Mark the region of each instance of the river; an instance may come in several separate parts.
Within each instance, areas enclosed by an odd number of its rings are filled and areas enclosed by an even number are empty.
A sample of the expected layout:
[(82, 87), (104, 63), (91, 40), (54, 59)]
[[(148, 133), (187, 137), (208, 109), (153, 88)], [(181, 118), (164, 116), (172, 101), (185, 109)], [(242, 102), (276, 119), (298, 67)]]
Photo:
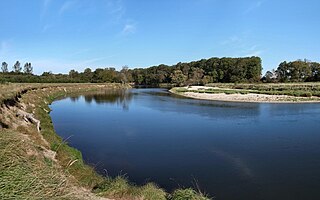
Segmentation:
[(137, 184), (143, 184), (147, 182), (154, 182), (168, 191), (181, 187), (191, 187), (198, 188), (216, 199), (228, 200), (269, 199), (277, 200), (314, 199), (320, 199), (320, 104), (291, 104), (239, 103), (209, 101), (184, 98), (171, 94), (166, 89), (133, 89), (129, 90), (108, 91), (69, 97), (53, 102), (51, 115), (56, 132), (72, 146), (80, 150), (85, 161), (96, 168), (99, 173), (110, 176), (126, 175), (129, 180)]

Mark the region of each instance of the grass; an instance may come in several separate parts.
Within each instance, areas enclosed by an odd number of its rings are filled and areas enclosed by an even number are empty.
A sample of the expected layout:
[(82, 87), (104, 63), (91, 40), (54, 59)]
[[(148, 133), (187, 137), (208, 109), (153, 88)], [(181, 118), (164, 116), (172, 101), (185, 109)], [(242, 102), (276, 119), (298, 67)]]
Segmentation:
[(1, 130), (0, 133), (0, 188), (0, 195), (1, 199), (69, 199), (71, 192), (68, 182), (68, 177), (59, 170), (59, 168), (44, 161), (44, 158), (39, 154), (37, 154), (38, 151), (31, 141), (24, 139), (22, 135), (13, 131)]
[(113, 198), (126, 199), (134, 198), (135, 199), (142, 198), (140, 199), (153, 200), (155, 199), (160, 200), (166, 200), (167, 198), (167, 193), (162, 189), (153, 183), (149, 183), (143, 186), (137, 186), (133, 184), (128, 182), (127, 178), (123, 176), (119, 176), (113, 179), (111, 178), (106, 178), (102, 183), (96, 186), (93, 191), (94, 192), (98, 193), (99, 195)]
[(275, 95), (285, 95), (299, 97), (312, 97), (310, 96), (320, 97), (320, 83), (273, 83), (269, 84), (208, 84), (207, 86), (220, 88), (225, 89), (230, 89), (236, 92), (239, 91), (244, 91), (250, 93), (264, 94)]
[[(86, 165), (83, 160), (81, 152), (71, 147), (56, 134), (50, 117), (48, 113), (50, 109), (48, 105), (53, 101), (66, 95), (91, 91), (95, 91), (108, 88), (120, 88), (124, 86), (113, 84), (106, 85), (87, 84), (0, 84), (0, 99), (2, 106), (0, 109), (0, 122), (7, 125), (6, 129), (0, 129), (0, 199), (87, 199), (78, 192), (75, 188), (85, 188), (99, 196), (117, 199), (161, 200), (170, 199), (174, 200), (181, 198), (185, 195), (185, 199), (189, 199), (191, 189), (182, 190), (178, 190), (171, 195), (153, 183), (148, 183), (142, 186), (137, 186), (129, 182), (126, 177), (120, 176), (114, 178), (108, 177), (104, 177), (96, 173), (93, 167)], [(9, 121), (2, 112), (4, 112), (5, 103), (9, 101), (13, 101), (14, 106), (26, 105), (26, 111), (35, 113), (36, 118), (41, 121), (41, 135), (36, 132), (35, 126), (20, 126), (13, 129), (13, 124), (17, 119), (13, 115)], [(46, 157), (44, 157), (42, 151), (46, 147), (56, 152), (57, 163)], [(208, 199), (201, 194), (193, 191), (194, 199)], [(44, 144), (43, 137), (48, 144)], [(34, 152), (30, 157), (30, 152)]]
[(172, 200), (207, 200), (208, 198), (203, 195), (199, 195), (199, 194), (195, 192), (196, 191), (190, 188), (189, 188), (187, 189), (179, 189), (173, 192), (173, 193), (170, 198)]

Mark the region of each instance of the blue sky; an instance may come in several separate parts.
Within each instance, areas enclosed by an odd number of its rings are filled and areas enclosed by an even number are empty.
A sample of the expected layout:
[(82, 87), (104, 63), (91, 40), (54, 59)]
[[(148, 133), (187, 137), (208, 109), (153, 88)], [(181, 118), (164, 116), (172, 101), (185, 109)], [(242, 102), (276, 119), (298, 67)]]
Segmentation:
[(151, 0), (0, 0), (0, 62), (7, 61), (11, 67), (16, 60), (23, 62), (32, 62), (35, 73), (41, 73), (47, 71), (67, 73), (71, 69), (82, 70), (87, 67), (95, 68), (100, 67), (115, 67), (119, 69), (126, 64), (131, 68), (165, 64), (171, 65), (181, 61), (185, 62), (213, 57), (229, 57), (260, 56), (263, 60), (264, 71), (277, 67), (279, 63), (285, 60), (308, 59), (315, 61), (320, 61), (320, 17), (319, 13), (320, 1), (315, 0)]

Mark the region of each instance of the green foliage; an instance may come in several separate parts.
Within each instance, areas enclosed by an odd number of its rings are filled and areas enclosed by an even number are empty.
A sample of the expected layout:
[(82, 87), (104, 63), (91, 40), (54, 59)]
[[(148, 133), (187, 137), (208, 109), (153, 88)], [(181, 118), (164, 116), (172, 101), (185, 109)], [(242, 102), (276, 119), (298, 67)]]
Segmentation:
[(101, 183), (95, 186), (95, 187), (93, 190), (93, 191), (101, 196), (107, 196), (111, 197), (122, 198), (128, 195), (130, 190), (131, 190), (130, 186), (126, 178), (119, 176), (113, 179), (108, 177)]
[(173, 83), (179, 86), (183, 85), (187, 78), (188, 77), (184, 75), (181, 70), (176, 70), (171, 74), (171, 78), (172, 82)]
[(185, 88), (175, 88), (173, 89), (177, 92), (187, 92), (189, 90)]
[(0, 133), (0, 195), (1, 199), (67, 199), (69, 193), (71, 192), (67, 182), (67, 177), (62, 174), (59, 168), (53, 164), (52, 160), (45, 158), (38, 157), (37, 153), (31, 155), (26, 152), (37, 152), (36, 146), (29, 141), (20, 136), (19, 133), (2, 129)]
[(1, 69), (3, 73), (7, 73), (8, 71), (8, 64), (6, 62), (2, 62), (2, 64)]
[(25, 63), (24, 68), (24, 73), (27, 74), (32, 74), (33, 72), (33, 68), (31, 64), (32, 63)]
[(247, 57), (243, 58), (216, 58), (204, 59), (187, 63), (180, 63), (170, 66), (164, 65), (154, 66), (147, 68), (142, 68), (130, 69), (125, 65), (119, 72), (114, 68), (99, 68), (93, 71), (89, 68), (85, 68), (84, 72), (79, 72), (75, 70), (70, 70), (69, 74), (54, 74), (51, 72), (45, 72), (40, 76), (32, 74), (33, 69), (30, 62), (24, 65), (24, 73), (21, 73), (20, 61), (15, 62), (12, 72), (8, 72), (7, 63), (3, 62), (2, 67), (3, 73), (0, 73), (0, 82), (35, 83), (106, 83), (133, 83), (137, 85), (147, 85), (151, 86), (168, 85), (174, 85), (178, 86), (187, 85), (203, 85), (213, 83), (256, 83), (260, 81), (269, 83), (284, 82), (311, 82), (320, 81), (320, 63), (299, 60), (292, 62), (282, 62), (276, 70), (268, 71), (261, 80), (262, 67), (261, 62), (261, 58), (257, 57)]
[(311, 62), (307, 60), (296, 60), (298, 61), (289, 62), (283, 61), (285, 62), (280, 63), (277, 69), (278, 70), (268, 71), (266, 74), (262, 79), (263, 82), (269, 82), (267, 83), (276, 82), (303, 82), (320, 81), (320, 63), (312, 62)]
[(17, 60), (13, 67), (13, 71), (16, 73), (20, 73), (22, 69), (21, 66), (20, 62), (18, 61)]
[(199, 194), (194, 190), (190, 188), (186, 189), (179, 189), (173, 192), (173, 194), (171, 196), (170, 200), (209, 200), (209, 198), (208, 198), (203, 195)]
[(157, 85), (165, 83), (172, 83), (176, 85), (185, 85), (189, 84), (194, 85), (198, 85), (217, 82), (225, 83), (234, 82), (256, 82), (260, 80), (262, 68), (261, 63), (261, 59), (258, 57), (249, 57), (247, 58), (211, 58), (207, 60), (203, 59), (199, 61), (195, 61), (188, 63), (179, 63), (175, 65), (171, 66), (161, 65), (148, 68), (144, 69), (136, 69), (132, 70), (132, 74), (133, 82), (140, 85)]
[(312, 75), (310, 79), (307, 81), (320, 81), (320, 63), (312, 62), (310, 64), (311, 67)]
[(140, 195), (143, 199), (148, 200), (155, 200), (153, 199), (162, 200), (166, 200), (167, 193), (165, 191), (154, 184), (152, 183), (148, 183), (140, 188)]
[(135, 198), (147, 200), (166, 200), (167, 193), (163, 190), (157, 187), (155, 184), (151, 183), (139, 187), (129, 183), (125, 176), (118, 176), (115, 178), (106, 177), (104, 181), (94, 187), (93, 192), (96, 193), (100, 196), (116, 198), (125, 199), (131, 198)]
[(203, 59), (199, 61), (195, 61), (188, 63), (181, 63), (171, 66), (164, 65), (154, 66), (143, 69), (129, 69), (126, 65), (121, 71), (116, 71), (115, 68), (99, 68), (93, 71), (89, 68), (85, 69), (84, 72), (79, 72), (75, 70), (70, 70), (69, 74), (54, 74), (50, 72), (45, 72), (40, 76), (32, 74), (33, 69), (30, 62), (24, 65), (24, 73), (21, 72), (20, 62), (17, 61), (13, 68), (13, 72), (0, 74), (0, 79), (7, 82), (19, 82), (32, 83), (36, 82), (41, 83), (81, 83), (85, 82), (100, 83), (106, 82), (113, 83), (134, 83), (137, 85), (147, 85), (158, 86), (161, 84), (174, 84), (179, 86), (186, 85), (201, 85), (209, 83), (220, 82), (224, 83), (231, 82), (256, 82), (260, 80), (262, 67), (261, 66), (261, 59), (258, 57), (250, 57), (246, 58), (217, 58)]
[(303, 82), (307, 80), (312, 74), (311, 67), (308, 62), (304, 61), (296, 61), (292, 62), (286, 63), (288, 62), (282, 62), (279, 66), (277, 70), (277, 72), (279, 75), (279, 77), (280, 81), (285, 82)]

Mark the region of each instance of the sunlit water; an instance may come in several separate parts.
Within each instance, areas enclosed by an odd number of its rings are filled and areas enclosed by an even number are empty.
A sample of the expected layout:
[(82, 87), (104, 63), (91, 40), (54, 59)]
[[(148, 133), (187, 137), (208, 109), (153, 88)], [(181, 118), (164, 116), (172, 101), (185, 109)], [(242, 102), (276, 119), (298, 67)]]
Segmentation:
[(70, 145), (80, 150), (86, 162), (94, 166), (102, 174), (113, 176), (126, 174), (130, 181), (141, 184), (151, 181), (170, 191), (178, 187), (199, 187), (203, 191), (218, 199), (229, 200), (239, 199), (243, 200), (276, 199), (283, 200), (306, 199), (320, 199), (320, 104), (275, 104), (231, 103), (197, 100), (178, 97), (170, 94), (165, 89), (133, 89), (125, 91), (112, 91), (63, 99), (55, 102), (51, 106), (52, 110), (51, 115), (57, 133), (62, 137), (67, 139)]

